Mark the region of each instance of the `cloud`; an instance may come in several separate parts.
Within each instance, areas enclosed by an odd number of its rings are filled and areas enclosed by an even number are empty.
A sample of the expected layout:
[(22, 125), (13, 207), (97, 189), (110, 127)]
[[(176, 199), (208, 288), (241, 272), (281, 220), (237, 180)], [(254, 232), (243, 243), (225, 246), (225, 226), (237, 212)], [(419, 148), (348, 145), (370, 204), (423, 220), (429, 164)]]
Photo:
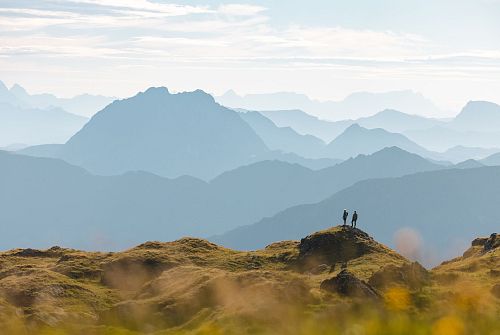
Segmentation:
[(265, 7), (253, 5), (243, 4), (226, 4), (218, 7), (217, 12), (222, 14), (234, 16), (253, 16), (261, 13), (267, 10)]
[(307, 23), (275, 23), (276, 12), (250, 3), (228, 3), (221, 5), (189, 5), (143, 0), (4, 0), (0, 6), (0, 71), (57, 68), (59, 73), (79, 69), (83, 74), (106, 70), (110, 73), (125, 68), (141, 69), (153, 67), (166, 72), (185, 68), (190, 70), (194, 69), (254, 73), (258, 70), (269, 74), (273, 81), (276, 77), (271, 71), (298, 71), (309, 76), (341, 78), (343, 87), (346, 79), (372, 84), (383, 79), (392, 83), (403, 79), (417, 81), (439, 80), (496, 81), (500, 73), (500, 50), (467, 49), (465, 43), (462, 48), (451, 48), (433, 41), (431, 37), (397, 30), (358, 28), (335, 25)]
[(158, 3), (146, 0), (68, 0), (68, 2), (82, 4), (92, 5), (100, 9), (105, 9), (117, 13), (129, 13), (137, 15), (138, 14), (144, 16), (181, 16), (193, 14), (208, 13), (212, 11), (208, 9), (208, 6), (193, 6), (173, 4), (163, 3)]

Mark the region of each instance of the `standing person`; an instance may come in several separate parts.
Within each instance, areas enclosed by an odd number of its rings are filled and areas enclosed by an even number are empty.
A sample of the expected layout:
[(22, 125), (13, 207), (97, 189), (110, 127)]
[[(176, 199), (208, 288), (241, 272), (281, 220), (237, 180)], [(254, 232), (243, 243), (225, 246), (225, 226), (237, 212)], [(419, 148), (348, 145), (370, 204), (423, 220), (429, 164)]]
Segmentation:
[(354, 227), (355, 229), (357, 221), (358, 217), (358, 215), (356, 211), (354, 211), (352, 218), (351, 227)]
[(346, 209), (344, 209), (343, 216), (342, 215), (343, 221), (343, 225), (346, 226), (346, 222), (348, 217), (348, 213)]

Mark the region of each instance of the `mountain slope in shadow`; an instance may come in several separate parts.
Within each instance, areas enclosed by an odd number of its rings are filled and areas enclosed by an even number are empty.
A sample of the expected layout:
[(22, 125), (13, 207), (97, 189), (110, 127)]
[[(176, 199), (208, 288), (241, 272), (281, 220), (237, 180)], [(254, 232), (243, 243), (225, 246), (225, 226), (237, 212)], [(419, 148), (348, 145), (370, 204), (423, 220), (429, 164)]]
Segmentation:
[(353, 157), (359, 154), (371, 154), (384, 148), (393, 146), (398, 147), (406, 151), (418, 154), (422, 156), (431, 157), (435, 155), (410, 140), (403, 135), (396, 133), (392, 133), (380, 128), (374, 129), (367, 129), (362, 127), (357, 124), (354, 124), (349, 127), (340, 135), (328, 144), (325, 150), (325, 155), (332, 157), (345, 158)]
[(63, 146), (60, 157), (69, 162), (84, 167), (94, 173), (108, 175), (123, 173), (129, 171), (142, 170), (169, 177), (188, 175), (208, 179), (222, 172), (249, 162), (252, 158), (269, 150), (250, 127), (242, 120), (238, 114), (217, 104), (211, 96), (199, 90), (193, 92), (170, 94), (166, 88), (151, 88), (131, 98), (114, 102), (98, 113), (76, 134)]
[(24, 108), (7, 103), (0, 102), (0, 146), (5, 146), (17, 143), (22, 143), (32, 145), (47, 143), (64, 143), (75, 133), (82, 128), (88, 119), (67, 112), (59, 108), (39, 109), (26, 107)]
[(250, 125), (257, 134), (271, 150), (279, 150), (285, 152), (294, 153), (307, 158), (315, 158), (320, 157), (325, 144), (322, 140), (311, 135), (303, 135), (299, 134), (293, 129), (289, 127), (278, 127), (270, 120), (265, 116), (258, 112), (250, 111), (240, 113), (241, 118)]
[(10, 223), (0, 237), (0, 245), (19, 246), (39, 242), (36, 246), (59, 243), (63, 241), (77, 247), (87, 247), (99, 241), (109, 239), (108, 247), (112, 249), (125, 246), (157, 236), (163, 239), (174, 239), (184, 235), (208, 236), (253, 223), (295, 205), (318, 202), (358, 181), (369, 178), (396, 176), (443, 168), (416, 155), (410, 154), (396, 148), (389, 148), (370, 156), (360, 156), (329, 168), (314, 171), (298, 165), (277, 161), (263, 161), (236, 169), (222, 174), (208, 183), (191, 177), (168, 179), (142, 172), (129, 173), (118, 176), (97, 176), (59, 160), (37, 158), (0, 152), (0, 200), (4, 207), (0, 214), (0, 220)]
[[(422, 236), (425, 247), (424, 261), (428, 264), (433, 264), (450, 256), (456, 251), (454, 247), (470, 239), (478, 232), (485, 234), (497, 228), (500, 216), (497, 206), (500, 200), (498, 189), (500, 185), (500, 167), (484, 167), (468, 169), (453, 169), (426, 172), (395, 178), (365, 180), (345, 189), (318, 203), (301, 205), (290, 208), (270, 218), (266, 218), (255, 224), (238, 228), (223, 235), (214, 237), (213, 240), (226, 246), (248, 249), (255, 249), (279, 240), (296, 238), (314, 231), (326, 228), (339, 222), (343, 209), (357, 210), (360, 215), (359, 225), (365, 225), (363, 217), (370, 218), (366, 223), (375, 236), (385, 243), (393, 245), (392, 237), (400, 229), (409, 227)], [(440, 254), (440, 258), (435, 258), (432, 253)]]

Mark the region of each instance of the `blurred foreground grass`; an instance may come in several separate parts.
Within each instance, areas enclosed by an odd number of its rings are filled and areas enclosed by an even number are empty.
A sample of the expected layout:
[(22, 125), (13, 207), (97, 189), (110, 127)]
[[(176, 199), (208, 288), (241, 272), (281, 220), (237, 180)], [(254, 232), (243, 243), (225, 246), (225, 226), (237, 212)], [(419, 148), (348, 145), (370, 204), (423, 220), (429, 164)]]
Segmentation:
[[(46, 250), (18, 249), (0, 253), (0, 335), (84, 335), (259, 334), (403, 335), (500, 335), (500, 241), (495, 237), (476, 239), (464, 254), (429, 271), (377, 242), (361, 231), (335, 227), (311, 235), (301, 241), (287, 241), (276, 243), (262, 250), (247, 252), (230, 250), (200, 239), (187, 238), (167, 243), (149, 242), (119, 253), (94, 253), (56, 247)], [(340, 276), (345, 266), (351, 274), (349, 284), (370, 287), (375, 292), (367, 295), (347, 294), (341, 290), (325, 288), (322, 284)]]

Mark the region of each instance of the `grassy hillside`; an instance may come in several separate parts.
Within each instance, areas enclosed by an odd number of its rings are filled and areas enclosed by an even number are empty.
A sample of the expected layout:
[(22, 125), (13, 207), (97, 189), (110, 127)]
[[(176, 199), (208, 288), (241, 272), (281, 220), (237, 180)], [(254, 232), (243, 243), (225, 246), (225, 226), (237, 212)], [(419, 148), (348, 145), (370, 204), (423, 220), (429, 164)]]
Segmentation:
[[(115, 253), (88, 252), (54, 247), (47, 250), (17, 249), (0, 253), (0, 323), (7, 334), (296, 334), (403, 334), (497, 334), (500, 301), (491, 287), (498, 278), (498, 241), (487, 244), (485, 239), (475, 241), (474, 246), (461, 257), (428, 271), (374, 240), (359, 229), (334, 227), (308, 236), (299, 241), (282, 241), (253, 252), (234, 251), (201, 239), (185, 238), (172, 242), (147, 242), (129, 250)], [(478, 296), (471, 296), (469, 289), (458, 284), (463, 280), (474, 283)]]

